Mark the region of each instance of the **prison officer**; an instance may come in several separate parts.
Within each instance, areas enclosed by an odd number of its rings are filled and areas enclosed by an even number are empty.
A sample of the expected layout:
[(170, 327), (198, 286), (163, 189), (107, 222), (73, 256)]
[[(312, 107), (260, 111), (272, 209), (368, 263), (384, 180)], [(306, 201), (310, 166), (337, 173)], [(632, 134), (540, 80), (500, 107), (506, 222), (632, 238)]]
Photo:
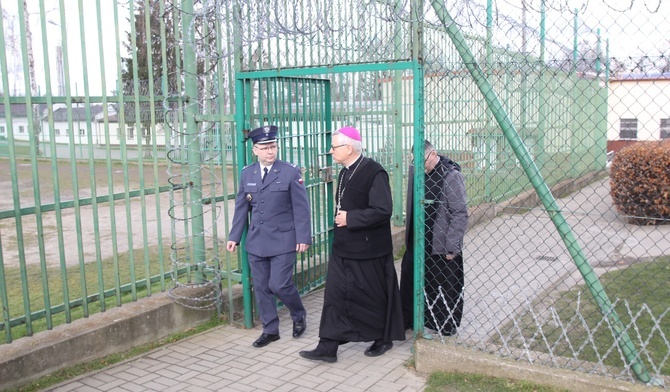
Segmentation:
[(288, 308), (293, 322), (293, 337), (297, 338), (303, 334), (306, 328), (306, 312), (299, 293), (292, 279), (297, 252), (305, 252), (311, 246), (311, 231), (309, 202), (300, 169), (295, 165), (277, 159), (277, 126), (268, 125), (254, 129), (248, 134), (253, 143), (252, 151), (259, 161), (244, 168), (241, 173), (238, 193), (236, 197), (234, 217), (226, 248), (232, 253), (240, 242), (244, 228), (248, 226), (248, 233), (246, 239), (246, 248), (254, 286), (255, 296), (263, 329), (261, 336), (253, 343), (253, 347), (263, 347), (280, 338), (278, 313), (276, 308), (275, 295)]

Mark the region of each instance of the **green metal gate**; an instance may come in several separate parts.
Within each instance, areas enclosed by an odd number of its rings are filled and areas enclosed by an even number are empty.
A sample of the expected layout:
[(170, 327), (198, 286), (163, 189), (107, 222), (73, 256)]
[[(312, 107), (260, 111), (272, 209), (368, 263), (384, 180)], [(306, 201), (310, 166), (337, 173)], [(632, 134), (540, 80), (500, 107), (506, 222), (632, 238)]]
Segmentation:
[[(238, 172), (245, 166), (252, 163), (251, 143), (246, 143), (248, 131), (264, 125), (275, 125), (279, 128), (278, 141), (278, 158), (298, 165), (301, 169), (308, 194), (312, 215), (312, 245), (307, 253), (298, 254), (295, 269), (294, 280), (301, 293), (309, 292), (324, 282), (332, 237), (334, 217), (332, 156), (328, 153), (330, 146), (331, 120), (330, 81), (323, 79), (276, 77), (254, 77), (247, 74), (238, 77), (236, 84), (236, 96), (241, 97), (237, 102), (236, 119), (237, 126)], [(250, 327), (252, 323), (251, 279), (246, 252), (242, 257), (242, 275), (244, 298), (245, 326)]]

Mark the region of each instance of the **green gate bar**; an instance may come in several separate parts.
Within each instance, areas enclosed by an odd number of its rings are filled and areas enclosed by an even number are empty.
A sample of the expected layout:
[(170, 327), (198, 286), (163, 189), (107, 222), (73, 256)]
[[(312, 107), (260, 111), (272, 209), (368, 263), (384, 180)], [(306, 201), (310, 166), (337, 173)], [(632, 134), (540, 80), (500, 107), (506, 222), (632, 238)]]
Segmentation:
[(522, 141), (512, 122), (474, 56), (471, 52), (460, 30), (447, 11), (442, 0), (431, 0), (432, 6), (460, 55), (462, 60), (479, 88), (490, 110), (493, 114), (516, 155), (563, 240), (577, 267), (584, 278), (603, 315), (607, 318), (616, 335), (616, 340), (630, 364), (634, 372), (640, 381), (654, 385), (662, 385), (660, 380), (653, 379), (644, 365), (639, 359), (639, 355), (624, 326), (613, 308), (612, 304), (597, 276), (588, 262), (569, 225), (561, 213), (556, 201)]
[[(0, 330), (4, 329), (5, 335), (5, 342), (9, 344), (12, 340), (12, 335), (10, 322), (9, 302), (5, 275), (4, 260), (2, 249), (2, 238), (0, 234), (0, 303), (2, 306), (2, 316), (3, 324)], [(2, 80), (2, 86), (9, 86), (6, 57), (0, 56), (0, 77)], [(3, 17), (0, 17), (0, 53), (7, 53), (5, 45)], [(2, 101), (5, 108), (10, 108), (9, 94), (4, 94)], [(7, 111), (7, 124), (12, 130), (12, 118), (11, 109)], [(13, 144), (9, 143), (9, 153), (13, 155)], [(16, 175), (14, 171), (11, 173), (12, 181), (16, 180)], [(10, 159), (10, 166), (15, 165), (15, 159)], [(8, 132), (8, 138), (13, 137), (13, 132)]]
[[(241, 255), (237, 257), (241, 265), (243, 293), (244, 324), (245, 328), (253, 328), (253, 316), (251, 311), (252, 307), (251, 282), (250, 268), (248, 262), (248, 257), (241, 245), (236, 249)], [(237, 142), (235, 146), (237, 153), (238, 160), (244, 160), (246, 155), (244, 141), (245, 139), (244, 130), (250, 130), (251, 124), (241, 121), (239, 117), (235, 123), (235, 130)], [(245, 91), (250, 90), (250, 81), (236, 78), (235, 83), (235, 97), (245, 97)], [(237, 99), (235, 105), (238, 116), (245, 112), (244, 103), (244, 99)], [(245, 228), (242, 235), (240, 244), (246, 243), (247, 228)], [(237, 175), (241, 177), (242, 166), (237, 165)]]

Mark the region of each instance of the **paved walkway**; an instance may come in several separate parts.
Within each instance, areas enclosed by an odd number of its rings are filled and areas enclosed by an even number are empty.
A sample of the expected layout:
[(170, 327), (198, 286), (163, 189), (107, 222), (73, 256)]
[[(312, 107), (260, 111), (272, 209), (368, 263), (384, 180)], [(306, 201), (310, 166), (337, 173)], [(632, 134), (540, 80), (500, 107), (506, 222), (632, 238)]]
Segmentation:
[(149, 353), (51, 387), (48, 391), (159, 391), (163, 392), (178, 391), (340, 391), (344, 392), (373, 391), (387, 392), (398, 391), (422, 391), (425, 387), (425, 376), (417, 374), (406, 366), (411, 359), (413, 339), (410, 332), (404, 342), (394, 342), (394, 348), (382, 356), (374, 358), (367, 357), (362, 353), (371, 343), (350, 343), (340, 347), (337, 362), (332, 364), (310, 361), (299, 357), (298, 351), (315, 348), (318, 338), (318, 328), (323, 298), (323, 289), (304, 296), (303, 300), (308, 312), (308, 329), (302, 337), (295, 339), (291, 337), (292, 323), (286, 309), (280, 310), (280, 327), (281, 339), (263, 348), (252, 348), (252, 343), (261, 333), (260, 326), (248, 330), (231, 326), (223, 326), (157, 349)]

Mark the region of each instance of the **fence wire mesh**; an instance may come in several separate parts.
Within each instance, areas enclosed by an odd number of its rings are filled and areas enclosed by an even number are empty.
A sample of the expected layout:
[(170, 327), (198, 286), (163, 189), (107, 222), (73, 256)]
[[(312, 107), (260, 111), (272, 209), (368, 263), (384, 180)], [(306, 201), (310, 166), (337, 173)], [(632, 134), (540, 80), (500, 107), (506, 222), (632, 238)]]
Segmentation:
[[(470, 219), (462, 244), (462, 266), (445, 272), (425, 241), (425, 284), (417, 290), (426, 297), (419, 319), (436, 336), (491, 354), (667, 387), (670, 373), (670, 287), (670, 205), (669, 186), (670, 90), (670, 4), (660, 1), (446, 0), (164, 1), (156, 0), (72, 3), (60, 1), (2, 1), (0, 146), (2, 195), (0, 199), (0, 296), (3, 302), (2, 334), (8, 343), (19, 326), (31, 334), (33, 318), (45, 318), (50, 329), (52, 313), (79, 306), (75, 297), (116, 296), (117, 307), (131, 285), (133, 301), (139, 281), (162, 281), (171, 267), (162, 263), (164, 252), (179, 268), (191, 268), (193, 260), (203, 260), (212, 282), (233, 284), (239, 261), (220, 253), (218, 239), (225, 237), (231, 215), (226, 198), (235, 191), (237, 133), (234, 129), (236, 73), (305, 76), (329, 80), (333, 130), (351, 124), (362, 130), (366, 154), (382, 163), (391, 175), (394, 200), (394, 224), (401, 227), (410, 216), (405, 209), (412, 145), (430, 139), (437, 153), (458, 163), (464, 180)], [(434, 200), (440, 199), (435, 182), (425, 182), (424, 200), (414, 200), (414, 211), (425, 217), (426, 239), (446, 233), (433, 231)], [(457, 28), (473, 58), (465, 61), (451, 34)], [(298, 90), (281, 98), (288, 107), (308, 102)], [(483, 78), (502, 108), (495, 111), (481, 89)], [(78, 241), (74, 250), (61, 235), (43, 231), (44, 223)], [(271, 107), (273, 98), (256, 93), (254, 105)], [(82, 169), (91, 173), (90, 185), (77, 182)], [(221, 301), (207, 293), (198, 298), (208, 306)], [(197, 227), (190, 225), (201, 209), (207, 215)], [(150, 195), (147, 188), (156, 194), (172, 190), (169, 200)], [(456, 291), (445, 279), (454, 278), (464, 289)], [(454, 24), (445, 24), (439, 9), (446, 10)], [(538, 182), (552, 191), (538, 196)], [(186, 275), (183, 287), (190, 290), (193, 280)], [(633, 149), (653, 144), (652, 153)], [(206, 246), (193, 247), (205, 233)], [(197, 166), (188, 156), (199, 151)], [(186, 193), (196, 179), (197, 193)], [(501, 126), (500, 117), (507, 119), (512, 128)], [(154, 212), (131, 216), (133, 210)], [(420, 89), (412, 84), (422, 77)]]

